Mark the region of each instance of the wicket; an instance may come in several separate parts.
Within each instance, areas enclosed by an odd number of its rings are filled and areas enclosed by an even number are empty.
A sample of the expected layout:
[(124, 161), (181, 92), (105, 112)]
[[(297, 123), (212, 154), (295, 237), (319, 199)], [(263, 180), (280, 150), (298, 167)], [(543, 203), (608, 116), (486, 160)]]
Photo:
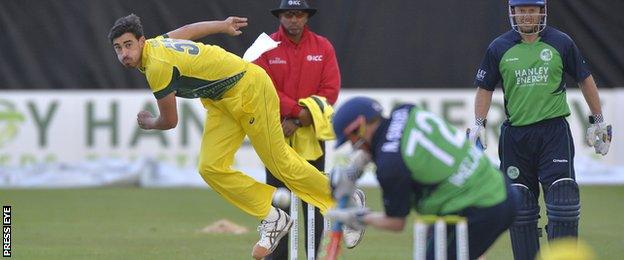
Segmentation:
[(298, 256), (298, 214), (299, 200), (297, 196), (292, 191), (291, 193), (290, 214), (293, 224), (289, 233), (289, 259), (296, 260)]
[(414, 231), (413, 260), (422, 260), (426, 259), (427, 253), (427, 239), (429, 226), (433, 225), (434, 233), (434, 254), (436, 260), (447, 260), (447, 225), (455, 225), (455, 229), (457, 260), (469, 260), (468, 227), (466, 218), (455, 215), (442, 216), (428, 215), (418, 215), (414, 225)]
[[(293, 221), (293, 224), (289, 233), (289, 259), (294, 260), (298, 259), (298, 211), (300, 199), (292, 192), (291, 193), (290, 216)], [(308, 217), (307, 222), (307, 260), (313, 260), (316, 258), (315, 231), (315, 208), (312, 204), (308, 204), (307, 209), (307, 213)], [(325, 220), (324, 230), (326, 231), (328, 226), (327, 220)]]

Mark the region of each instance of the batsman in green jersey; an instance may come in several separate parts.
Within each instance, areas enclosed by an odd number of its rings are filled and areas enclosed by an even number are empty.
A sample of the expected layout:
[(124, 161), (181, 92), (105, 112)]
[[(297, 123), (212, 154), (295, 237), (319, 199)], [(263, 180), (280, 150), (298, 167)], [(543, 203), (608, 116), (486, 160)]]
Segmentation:
[[(356, 97), (341, 105), (335, 114), (333, 121), (338, 147), (349, 140), (356, 151), (349, 165), (333, 171), (331, 178), (333, 194), (352, 191), (350, 185), (361, 173), (365, 165), (371, 161), (375, 163), (377, 178), (382, 189), (385, 212), (373, 212), (360, 208), (331, 209), (326, 216), (350, 226), (372, 225), (377, 228), (400, 232), (405, 227), (406, 219), (412, 208), (420, 215), (458, 215), (466, 217), (468, 221), (470, 260), (481, 256), (510, 225), (515, 214), (514, 200), (515, 196), (511, 191), (509, 182), (489, 160), (480, 149), (470, 143), (464, 132), (458, 130), (436, 115), (413, 105), (406, 104), (396, 107), (388, 118), (383, 118), (381, 106), (374, 100), (364, 97)], [(455, 236), (450, 234), (447, 241), (448, 257), (454, 260), (456, 255)], [(339, 173), (349, 176), (347, 184), (343, 184), (333, 175)], [(427, 250), (428, 258), (433, 259), (433, 250)]]
[(521, 196), (517, 218), (510, 229), (512, 245), (515, 259), (534, 259), (539, 247), (540, 231), (537, 227), (540, 208), (537, 200), (540, 194), (540, 184), (543, 191), (548, 220), (546, 229), (549, 240), (567, 236), (574, 237), (578, 236), (578, 223), (580, 215), (580, 205), (579, 190), (575, 180), (574, 162), (574, 146), (569, 125), (565, 118), (571, 114), (566, 98), (565, 73), (578, 83), (591, 112), (587, 140), (594, 148), (596, 153), (606, 156), (611, 140), (611, 127), (604, 122), (597, 88), (586, 62), (572, 39), (563, 32), (546, 25), (547, 7), (545, 0), (509, 0), (509, 18), (512, 29), (495, 39), (489, 46), (477, 73), (475, 83), (478, 88), (475, 100), (475, 124), (469, 131), (470, 141), (485, 143), (485, 139), (481, 139), (495, 86), (501, 82), (507, 119), (501, 127), (499, 146), (500, 168), (513, 182), (512, 186)]

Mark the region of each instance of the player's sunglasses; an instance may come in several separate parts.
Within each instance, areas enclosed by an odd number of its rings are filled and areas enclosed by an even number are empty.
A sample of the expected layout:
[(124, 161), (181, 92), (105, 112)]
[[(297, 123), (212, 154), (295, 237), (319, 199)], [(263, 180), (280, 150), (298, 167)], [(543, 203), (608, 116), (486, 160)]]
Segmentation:
[(282, 12), (281, 15), (282, 15), (286, 18), (292, 18), (293, 16), (297, 18), (303, 18), (307, 13), (303, 11), (285, 11), (287, 12)]

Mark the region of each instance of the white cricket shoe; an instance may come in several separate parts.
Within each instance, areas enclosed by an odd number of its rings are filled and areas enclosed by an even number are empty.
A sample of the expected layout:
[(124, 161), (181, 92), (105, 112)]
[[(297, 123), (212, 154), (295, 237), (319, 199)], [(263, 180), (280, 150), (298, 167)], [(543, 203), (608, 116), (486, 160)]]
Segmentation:
[(273, 209), (277, 210), (277, 216), (276, 220), (272, 221), (262, 220), (258, 228), (259, 233), (260, 231), (260, 238), (258, 242), (254, 245), (252, 253), (252, 257), (255, 259), (261, 259), (272, 253), (278, 245), (280, 239), (289, 232), (293, 222), (291, 218), (282, 210), (278, 208), (273, 207)]
[[(346, 225), (343, 225), (343, 231), (344, 241), (347, 248), (351, 249), (357, 246), (360, 242), (365, 232), (365, 228), (363, 227), (360, 229), (355, 229), (351, 228)], [(360, 189), (356, 189), (353, 194), (351, 202), (354, 207), (364, 208), (366, 203), (366, 198), (364, 192)]]

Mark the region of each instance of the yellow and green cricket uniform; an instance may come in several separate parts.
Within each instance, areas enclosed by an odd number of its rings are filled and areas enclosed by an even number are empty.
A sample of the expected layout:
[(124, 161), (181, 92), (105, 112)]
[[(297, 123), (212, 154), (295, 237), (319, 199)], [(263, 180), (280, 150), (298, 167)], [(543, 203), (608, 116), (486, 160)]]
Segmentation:
[(174, 92), (176, 96), (184, 98), (199, 98), (207, 110), (198, 168), (203, 179), (220, 195), (247, 213), (262, 219), (269, 213), (274, 187), (256, 181), (252, 178), (232, 168), (235, 153), (240, 147), (246, 135), (265, 166), (282, 182), (301, 199), (318, 207), (323, 212), (334, 205), (329, 189), (328, 178), (299, 156), (284, 140), (280, 121), (278, 97), (269, 77), (263, 69), (254, 64), (249, 63), (219, 47), (185, 40), (169, 39), (166, 35), (146, 40), (142, 55), (142, 64), (140, 69), (146, 76), (148, 83), (156, 98), (160, 99)]

